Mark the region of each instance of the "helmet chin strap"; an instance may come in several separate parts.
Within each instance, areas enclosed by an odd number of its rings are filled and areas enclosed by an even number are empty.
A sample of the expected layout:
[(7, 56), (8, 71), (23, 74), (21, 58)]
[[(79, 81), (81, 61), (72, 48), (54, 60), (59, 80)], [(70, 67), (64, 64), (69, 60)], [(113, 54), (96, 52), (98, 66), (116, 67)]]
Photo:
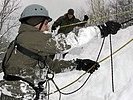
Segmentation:
[(45, 20), (44, 19), (41, 23), (41, 26), (40, 24), (39, 30), (41, 30)]

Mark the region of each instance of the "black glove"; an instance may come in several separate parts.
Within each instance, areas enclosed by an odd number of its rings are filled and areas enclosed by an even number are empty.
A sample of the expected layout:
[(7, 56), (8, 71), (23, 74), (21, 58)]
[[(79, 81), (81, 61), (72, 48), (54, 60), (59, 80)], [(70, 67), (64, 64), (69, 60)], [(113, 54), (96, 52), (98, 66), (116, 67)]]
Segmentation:
[(113, 35), (117, 33), (117, 31), (121, 28), (121, 24), (120, 24), (117, 22), (111, 21), (109, 21), (101, 25), (98, 25), (98, 26), (100, 29), (102, 37), (105, 37), (109, 35), (107, 34), (113, 34)]
[(86, 15), (84, 15), (84, 17), (83, 21), (86, 21), (90, 18)]
[(53, 26), (51, 27), (51, 31), (53, 31), (57, 29), (55, 28), (57, 27)]
[[(87, 72), (92, 74), (92, 73), (100, 67), (99, 63), (91, 60), (89, 59), (78, 59), (74, 62), (77, 64), (76, 70), (80, 70), (87, 71)], [(89, 71), (88, 72), (88, 70), (89, 70)]]

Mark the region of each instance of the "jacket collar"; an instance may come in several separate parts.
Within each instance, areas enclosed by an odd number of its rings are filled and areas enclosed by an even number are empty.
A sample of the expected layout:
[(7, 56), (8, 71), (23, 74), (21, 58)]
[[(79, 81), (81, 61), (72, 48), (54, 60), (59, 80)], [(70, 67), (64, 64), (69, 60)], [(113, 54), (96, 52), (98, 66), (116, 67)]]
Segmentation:
[(19, 32), (21, 34), (23, 32), (39, 32), (39, 29), (38, 29), (33, 26), (32, 26), (25, 24), (21, 24), (19, 28), (18, 34)]

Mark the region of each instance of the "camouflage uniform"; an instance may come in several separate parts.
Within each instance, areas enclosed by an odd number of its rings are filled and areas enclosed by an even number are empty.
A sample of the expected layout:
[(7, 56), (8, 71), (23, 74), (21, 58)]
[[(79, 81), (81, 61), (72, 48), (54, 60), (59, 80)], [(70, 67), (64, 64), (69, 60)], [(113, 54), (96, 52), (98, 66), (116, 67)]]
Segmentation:
[[(45, 60), (47, 64), (50, 68), (52, 70), (56, 73), (58, 73), (62, 71), (66, 68), (68, 68), (73, 65), (75, 65), (70, 61), (59, 60), (57, 59), (53, 60), (50, 56), (60, 52), (62, 50), (63, 50), (70, 47), (66, 45), (66, 47), (62, 46), (62, 48), (60, 45), (60, 50), (56, 47), (56, 43), (54, 39), (53, 41), (51, 34), (46, 34), (42, 32), (41, 32), (36, 28), (32, 26), (25, 24), (21, 24), (20, 28), (19, 29), (19, 33), (17, 37), (16, 38), (16, 42), (20, 44), (22, 46), (30, 50), (31, 51), (36, 53), (40, 55), (44, 58), (46, 58)], [(33, 83), (36, 79), (38, 81), (40, 79), (40, 75), (38, 75), (38, 73), (40, 74), (41, 70), (38, 65), (38, 61), (25, 55), (20, 52), (15, 48), (14, 50), (12, 44), (7, 51), (7, 53), (6, 60), (7, 60), (10, 55), (10, 58), (8, 61), (5, 61), (7, 63), (3, 64), (5, 65), (5, 73), (10, 75), (14, 75), (22, 77), (27, 80)], [(24, 94), (21, 90), (19, 86), (22, 83), (18, 81), (14, 81), (12, 82), (7, 82), (3, 85), (7, 84), (11, 84), (12, 85), (12, 89), (11, 87), (6, 87), (9, 88), (10, 88), (11, 93), (14, 93), (14, 95), (24, 95)], [(15, 94), (16, 91), (20, 91), (18, 92)], [(12, 52), (11, 56), (10, 53), (10, 52)]]

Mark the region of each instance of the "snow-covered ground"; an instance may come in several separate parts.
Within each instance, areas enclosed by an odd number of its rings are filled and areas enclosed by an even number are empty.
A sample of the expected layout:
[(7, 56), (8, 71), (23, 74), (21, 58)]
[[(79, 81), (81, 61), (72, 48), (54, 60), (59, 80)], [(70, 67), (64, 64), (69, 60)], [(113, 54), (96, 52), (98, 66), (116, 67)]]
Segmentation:
[[(114, 75), (114, 94), (112, 91), (112, 83), (110, 58), (107, 59), (100, 63), (100, 67), (99, 70), (95, 71), (93, 74), (82, 89), (75, 93), (70, 95), (62, 95), (62, 99), (60, 100), (132, 100), (133, 92), (133, 41), (132, 41), (122, 49), (115, 54), (113, 55)], [(65, 59), (82, 58), (87, 59), (87, 58), (91, 59), (96, 60), (102, 41), (102, 39), (100, 38), (95, 37), (95, 38), (90, 41), (90, 42), (86, 44), (81, 47), (73, 49), (66, 57)], [(133, 26), (127, 27), (129, 28), (119, 30), (117, 34), (113, 36), (112, 35), (112, 39), (113, 51), (116, 51), (118, 49), (130, 40), (133, 39)], [(72, 72), (61, 73), (55, 76), (55, 81), (60, 88), (65, 86), (75, 80), (85, 72), (81, 71), (70, 71)], [(79, 80), (71, 86), (65, 89), (61, 91), (65, 92), (69, 92), (73, 91), (82, 85), (83, 83), (89, 75), (90, 74), (87, 74), (84, 76)], [(104, 58), (109, 55), (110, 55), (109, 38), (110, 37), (107, 37), (101, 54), (100, 57), (99, 62)], [(56, 93), (52, 95), (50, 100), (58, 100), (59, 95), (60, 94)], [(54, 87), (50, 90), (54, 92)]]
[[(114, 94), (112, 91), (112, 80), (111, 73), (110, 58), (107, 59), (101, 62), (100, 62), (103, 58), (107, 57), (110, 53), (109, 42), (109, 37), (107, 37), (105, 41), (105, 43), (99, 59), (100, 64), (100, 68), (92, 74), (90, 78), (87, 82), (84, 87), (79, 90), (78, 92), (68, 95), (63, 95), (61, 96), (61, 100), (132, 100), (133, 90), (133, 41), (131, 42), (122, 49), (115, 54), (113, 55), (114, 75)], [(90, 41), (90, 42), (86, 44), (81, 47), (75, 48), (68, 54), (66, 55), (65, 59), (67, 60), (77, 58), (89, 59), (96, 60), (102, 42), (102, 38), (95, 37), (95, 38)], [(117, 34), (113, 36), (112, 37), (113, 51), (115, 51), (118, 49), (130, 40), (133, 39), (133, 26), (131, 26), (124, 29), (119, 30)], [(54, 78), (54, 80), (58, 86), (60, 88), (61, 88), (76, 80), (76, 79), (84, 73), (83, 71), (78, 71), (74, 70), (68, 72), (56, 74)], [(82, 85), (86, 79), (89, 75), (90, 74), (85, 74), (82, 78), (72, 85), (60, 91), (65, 92), (69, 92), (73, 91)], [(58, 92), (51, 95), (50, 96), (50, 100), (58, 100), (59, 98), (59, 94)], [(51, 86), (51, 92), (55, 91), (56, 89), (52, 83)], [(0, 80), (2, 80), (2, 72), (0, 75)]]

